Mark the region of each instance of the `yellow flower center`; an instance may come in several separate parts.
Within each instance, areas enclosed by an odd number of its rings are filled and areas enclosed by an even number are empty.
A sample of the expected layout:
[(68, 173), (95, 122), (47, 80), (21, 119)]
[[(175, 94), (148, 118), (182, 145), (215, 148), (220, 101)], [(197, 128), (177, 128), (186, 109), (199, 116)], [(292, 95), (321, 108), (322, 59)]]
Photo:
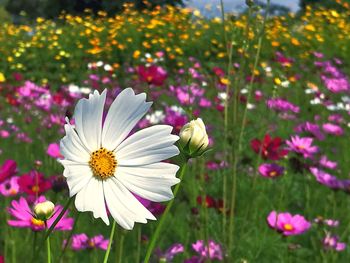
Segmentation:
[(40, 186), (34, 185), (31, 190), (35, 193), (39, 192), (40, 188), (38, 187)]
[(33, 217), (31, 220), (31, 223), (36, 226), (44, 226), (44, 221), (37, 219)]
[(283, 226), (286, 231), (290, 231), (294, 229), (292, 225), (290, 224), (284, 224), (284, 226)]
[(98, 150), (92, 153), (90, 158), (89, 165), (93, 173), (93, 175), (99, 179), (104, 180), (114, 175), (116, 167), (117, 167), (117, 162), (115, 156), (116, 155), (112, 152), (102, 147)]
[(277, 174), (277, 172), (275, 171), (271, 171), (269, 174), (270, 177), (275, 177)]

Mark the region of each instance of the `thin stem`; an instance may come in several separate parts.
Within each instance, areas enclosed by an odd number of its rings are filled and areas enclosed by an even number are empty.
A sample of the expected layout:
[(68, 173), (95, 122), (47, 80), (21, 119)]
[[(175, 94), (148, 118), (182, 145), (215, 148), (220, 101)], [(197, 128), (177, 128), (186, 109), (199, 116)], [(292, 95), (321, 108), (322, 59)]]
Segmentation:
[(248, 91), (247, 100), (242, 119), (240, 132), (238, 140), (238, 149), (234, 151), (233, 179), (232, 191), (230, 211), (229, 232), (229, 236), (228, 247), (231, 251), (233, 246), (234, 232), (234, 213), (236, 201), (237, 179), (237, 173), (238, 157), (241, 151), (244, 131), (245, 129), (247, 115), (248, 105), (251, 96), (253, 83), (255, 78), (255, 71), (257, 67), (260, 56), (260, 53), (262, 44), (263, 34), (265, 30), (265, 26), (267, 19), (268, 10), (270, 2), (270, 0), (267, 0), (267, 9), (264, 18), (261, 32), (258, 41), (258, 45), (254, 63), (252, 77), (250, 81)]
[[(47, 250), (47, 263), (51, 263), (51, 256), (50, 241), (50, 237), (48, 236), (46, 240)], [(45, 222), (45, 226), (47, 230), (47, 221), (43, 221)]]
[(178, 192), (185, 173), (187, 166), (187, 162), (184, 162), (181, 168), (180, 173), (180, 177), (179, 177), (181, 181), (177, 184), (174, 190), (174, 197), (167, 205), (164, 212), (161, 217), (154, 233), (152, 236), (151, 240), (147, 249), (146, 255), (144, 261), (144, 263), (148, 263), (150, 259), (152, 253), (161, 230), (163, 225), (165, 221), (174, 202), (176, 196)]
[(123, 247), (124, 243), (125, 235), (124, 233), (120, 232), (120, 238), (118, 244), (117, 259), (116, 263), (122, 263), (123, 253)]
[(137, 228), (137, 248), (136, 261), (134, 262), (138, 262), (136, 263), (140, 262), (141, 248), (141, 240), (142, 230), (140, 225), (138, 225)]
[(70, 232), (63, 249), (59, 258), (58, 262), (62, 262), (61, 261), (65, 253), (67, 248), (74, 233), (79, 217), (80, 213), (76, 213), (74, 220), (74, 223), (71, 231)]
[(104, 260), (103, 263), (107, 263), (108, 262), (108, 258), (110, 253), (111, 247), (113, 240), (114, 235), (116, 226), (116, 221), (113, 221), (113, 222), (110, 234), (109, 242), (107, 250), (105, 254)]

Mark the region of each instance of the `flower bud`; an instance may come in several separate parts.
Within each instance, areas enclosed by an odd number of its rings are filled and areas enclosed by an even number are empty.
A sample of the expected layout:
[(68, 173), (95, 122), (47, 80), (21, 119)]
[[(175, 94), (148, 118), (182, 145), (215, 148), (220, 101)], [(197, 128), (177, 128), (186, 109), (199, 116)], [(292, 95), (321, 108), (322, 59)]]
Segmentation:
[(203, 119), (198, 118), (198, 119), (192, 121), (184, 125), (180, 131), (180, 143), (184, 151), (191, 157), (195, 157), (200, 155), (204, 152), (207, 147), (209, 143), (208, 135), (207, 135), (205, 126), (202, 120)]
[(54, 212), (55, 205), (51, 202), (49, 201), (45, 201), (35, 205), (34, 209), (34, 213), (36, 218), (44, 221), (50, 219), (52, 216)]

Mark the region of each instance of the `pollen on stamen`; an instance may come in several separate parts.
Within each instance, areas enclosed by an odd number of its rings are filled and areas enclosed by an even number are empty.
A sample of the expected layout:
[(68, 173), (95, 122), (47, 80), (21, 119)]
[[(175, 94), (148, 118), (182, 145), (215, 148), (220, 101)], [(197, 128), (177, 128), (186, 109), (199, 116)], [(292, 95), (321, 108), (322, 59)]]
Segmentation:
[(89, 163), (89, 165), (95, 177), (102, 180), (105, 180), (114, 175), (116, 167), (117, 167), (117, 162), (115, 156), (116, 155), (112, 152), (102, 147), (98, 150), (94, 151), (91, 155)]

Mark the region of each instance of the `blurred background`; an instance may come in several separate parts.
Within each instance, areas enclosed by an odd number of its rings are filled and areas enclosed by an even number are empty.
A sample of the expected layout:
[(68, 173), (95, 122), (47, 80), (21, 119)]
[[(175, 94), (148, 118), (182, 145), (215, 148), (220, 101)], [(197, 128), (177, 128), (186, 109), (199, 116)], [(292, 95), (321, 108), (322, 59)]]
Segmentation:
[[(11, 22), (18, 23), (28, 20), (40, 17), (53, 19), (59, 16), (63, 12), (75, 14), (83, 13), (84, 9), (91, 9), (96, 13), (101, 10), (105, 11), (110, 15), (116, 14), (122, 10), (125, 3), (134, 3), (137, 8), (142, 9), (146, 8), (150, 9), (160, 5), (179, 5), (191, 7), (199, 9), (204, 16), (210, 17), (219, 15), (220, 11), (219, 9), (220, 1), (218, 0), (131, 0), (0, 0), (0, 17), (1, 21), (12, 20)], [(338, 0), (286, 0), (282, 1), (276, 0), (271, 0), (271, 9), (274, 14), (284, 14), (290, 12), (302, 12), (306, 5), (312, 5), (323, 6), (338, 9), (341, 7), (337, 4)], [(244, 12), (246, 8), (245, 0), (224, 0), (225, 11), (229, 13)], [(267, 1), (253, 1), (263, 6)], [(350, 2), (350, 0), (342, 1), (343, 2)]]

